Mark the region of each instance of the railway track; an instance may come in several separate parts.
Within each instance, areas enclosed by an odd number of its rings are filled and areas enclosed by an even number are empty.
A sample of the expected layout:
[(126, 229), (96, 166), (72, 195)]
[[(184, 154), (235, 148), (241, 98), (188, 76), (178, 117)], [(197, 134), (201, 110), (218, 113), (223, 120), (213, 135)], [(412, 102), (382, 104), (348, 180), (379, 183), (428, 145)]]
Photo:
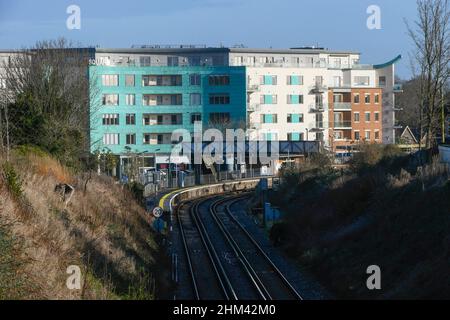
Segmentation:
[(246, 229), (233, 215), (231, 206), (242, 199), (242, 195), (217, 198), (207, 198), (188, 203), (181, 204), (178, 209), (178, 220), (192, 286), (193, 295), (195, 299), (218, 300), (280, 300), (303, 299), (300, 295)]

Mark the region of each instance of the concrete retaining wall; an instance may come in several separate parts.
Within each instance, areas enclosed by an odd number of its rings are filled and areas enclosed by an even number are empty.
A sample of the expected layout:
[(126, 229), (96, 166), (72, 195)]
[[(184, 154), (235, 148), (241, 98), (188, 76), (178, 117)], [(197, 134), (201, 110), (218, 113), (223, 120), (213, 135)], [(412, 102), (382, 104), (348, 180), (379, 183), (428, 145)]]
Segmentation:
[[(190, 200), (197, 198), (214, 195), (221, 194), (229, 192), (244, 191), (250, 191), (255, 189), (259, 183), (260, 179), (250, 179), (248, 180), (244, 180), (220, 183), (218, 184), (202, 186), (190, 188), (176, 192), (172, 193), (164, 203), (163, 207), (164, 211), (168, 212), (172, 212), (173, 208), (183, 201)], [(272, 185), (272, 178), (268, 177), (269, 189)]]

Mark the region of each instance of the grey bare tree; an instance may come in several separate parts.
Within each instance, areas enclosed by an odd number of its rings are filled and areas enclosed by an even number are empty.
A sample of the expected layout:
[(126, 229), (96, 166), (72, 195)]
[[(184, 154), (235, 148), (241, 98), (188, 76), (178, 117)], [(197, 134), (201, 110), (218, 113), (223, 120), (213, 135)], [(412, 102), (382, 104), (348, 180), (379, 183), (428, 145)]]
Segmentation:
[(431, 148), (434, 144), (437, 131), (439, 127), (441, 111), (442, 106), (445, 105), (444, 94), (449, 78), (450, 46), (450, 12), (448, 0), (417, 0), (418, 15), (417, 19), (412, 25), (407, 22), (408, 33), (414, 45), (414, 49), (410, 56), (413, 75), (418, 82), (419, 121), (421, 136), (426, 133), (426, 148)]

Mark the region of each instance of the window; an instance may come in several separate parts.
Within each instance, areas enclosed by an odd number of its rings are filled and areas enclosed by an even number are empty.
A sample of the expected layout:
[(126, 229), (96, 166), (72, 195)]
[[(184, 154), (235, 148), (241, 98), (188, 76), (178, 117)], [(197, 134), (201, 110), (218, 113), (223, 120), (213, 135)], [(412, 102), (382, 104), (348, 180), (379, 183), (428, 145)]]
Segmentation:
[(119, 79), (118, 75), (102, 75), (102, 85), (105, 86), (118, 86), (119, 84)]
[(261, 84), (264, 85), (276, 85), (277, 83), (277, 76), (275, 75), (265, 75), (261, 77)]
[(366, 122), (370, 122), (370, 112), (365, 112), (365, 120)]
[(379, 100), (380, 96), (379, 93), (375, 93), (374, 96), (374, 102), (375, 104), (379, 104)]
[(181, 117), (178, 115), (175, 114), (171, 115), (171, 123), (172, 125), (176, 125), (181, 124)]
[(130, 87), (134, 87), (135, 85), (135, 75), (125, 75), (125, 86)]
[(191, 124), (194, 124), (196, 122), (201, 122), (201, 120), (202, 118), (200, 113), (195, 113), (197, 114), (191, 114)]
[(189, 65), (192, 66), (200, 66), (201, 62), (201, 58), (198, 56), (191, 56), (193, 57), (188, 57)]
[(360, 132), (359, 131), (355, 131), (354, 134), (354, 139), (357, 141), (361, 140), (360, 139)]
[(287, 123), (303, 123), (304, 121), (304, 119), (303, 114), (288, 114), (287, 117)]
[(342, 103), (343, 101), (343, 95), (341, 94), (333, 94), (333, 102), (336, 103)]
[(359, 104), (360, 102), (360, 97), (359, 93), (355, 93), (354, 96), (354, 102), (355, 104)]
[(227, 75), (212, 75), (208, 77), (210, 87), (211, 86), (220, 86), (229, 85), (230, 83), (230, 77)]
[(370, 94), (366, 93), (365, 96), (365, 104), (370, 104)]
[(278, 139), (278, 134), (276, 133), (264, 133), (263, 138), (263, 140), (270, 141), (277, 141)]
[(230, 120), (230, 114), (228, 113), (210, 113), (209, 115), (209, 119), (210, 123), (220, 123), (218, 124), (228, 123)]
[(106, 145), (118, 145), (119, 143), (119, 134), (112, 133), (108, 133), (103, 135), (103, 144)]
[(370, 140), (370, 131), (368, 130), (366, 131), (365, 132), (365, 140)]
[(201, 85), (201, 78), (200, 74), (191, 74), (189, 77), (190, 85), (193, 86), (197, 86)]
[(304, 135), (303, 133), (293, 132), (292, 133), (288, 133), (287, 136), (288, 141), (303, 141), (304, 139)]
[(290, 104), (303, 104), (303, 95), (288, 95), (287, 98), (287, 103)]
[(102, 104), (104, 105), (108, 105), (117, 106), (119, 103), (119, 95), (117, 94), (104, 94), (102, 100)]
[(379, 120), (379, 112), (375, 112), (374, 115), (374, 121), (378, 122)]
[(359, 112), (355, 112), (354, 115), (354, 122), (359, 122), (360, 120), (360, 116)]
[(168, 58), (167, 56), (167, 63), (168, 61), (167, 65), (170, 66), (178, 66), (179, 64), (179, 57), (174, 57), (169, 56)]
[(277, 104), (277, 95), (261, 95), (261, 104)]
[(127, 134), (126, 137), (126, 144), (129, 145), (135, 145), (136, 143), (136, 134)]
[(277, 114), (265, 114), (260, 116), (262, 116), (262, 123), (271, 123), (276, 124), (277, 122)]
[(130, 106), (134, 106), (135, 104), (135, 95), (133, 94), (127, 94), (126, 97), (126, 105)]
[(144, 67), (146, 66), (150, 66), (151, 64), (151, 57), (147, 57), (143, 56), (141, 57), (140, 58), (140, 66)]
[(287, 76), (287, 85), (303, 85), (303, 76), (295, 75), (289, 75), (291, 76)]
[(379, 86), (382, 87), (386, 86), (386, 76), (380, 76), (379, 79)]
[(135, 125), (136, 123), (135, 124), (136, 119), (135, 114), (126, 114), (126, 125)]
[(143, 144), (147, 145), (151, 143), (151, 134), (144, 134), (143, 143)]
[(194, 106), (201, 105), (201, 94), (199, 93), (191, 93), (190, 96), (190, 105)]
[(216, 105), (221, 105), (230, 104), (230, 99), (229, 94), (210, 94), (209, 97), (209, 104)]
[(338, 140), (342, 140), (343, 138), (343, 132), (341, 131), (334, 131), (333, 133), (334, 139)]
[(359, 86), (368, 86), (370, 83), (370, 77), (366, 76), (355, 76), (354, 79), (354, 85)]
[(102, 119), (103, 126), (104, 125), (119, 125), (119, 114), (103, 114)]
[(380, 139), (380, 135), (378, 130), (374, 131), (374, 138), (375, 140), (379, 140)]

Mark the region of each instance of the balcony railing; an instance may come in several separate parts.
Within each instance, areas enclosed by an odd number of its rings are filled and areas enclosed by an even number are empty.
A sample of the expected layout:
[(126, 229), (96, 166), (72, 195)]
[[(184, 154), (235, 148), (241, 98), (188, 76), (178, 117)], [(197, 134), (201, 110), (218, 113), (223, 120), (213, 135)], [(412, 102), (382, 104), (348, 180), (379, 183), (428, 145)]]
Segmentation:
[(351, 109), (351, 103), (349, 102), (335, 102), (334, 105), (334, 110), (339, 110), (350, 111)]
[(248, 92), (252, 92), (259, 91), (259, 85), (247, 85), (247, 90)]
[(333, 128), (342, 129), (350, 128), (351, 130), (352, 125), (351, 121), (336, 121), (338, 122), (331, 123), (331, 125)]
[(252, 112), (254, 112), (260, 110), (260, 104), (250, 104), (249, 106), (248, 104), (247, 111)]
[(326, 105), (324, 104), (311, 104), (310, 106), (309, 104), (309, 109), (310, 113), (320, 113), (325, 111), (325, 109)]
[(315, 85), (310, 88), (312, 92), (324, 92), (328, 89), (327, 86), (322, 83), (316, 83)]

